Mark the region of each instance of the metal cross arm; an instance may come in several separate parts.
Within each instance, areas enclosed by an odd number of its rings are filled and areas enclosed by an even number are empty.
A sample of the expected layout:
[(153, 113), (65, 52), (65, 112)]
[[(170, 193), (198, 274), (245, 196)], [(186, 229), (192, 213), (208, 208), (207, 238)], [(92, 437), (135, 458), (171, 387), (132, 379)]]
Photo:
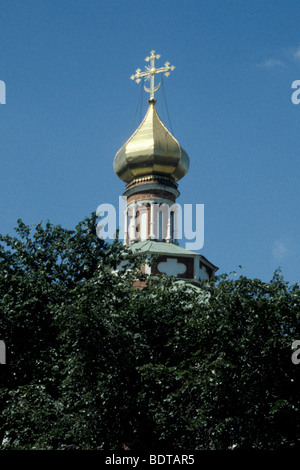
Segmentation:
[(155, 56), (155, 52), (156, 51), (152, 50), (149, 56), (144, 59), (148, 62), (150, 61), (150, 65), (145, 67), (145, 71), (142, 72), (141, 69), (137, 69), (135, 74), (130, 77), (130, 78), (138, 83), (140, 82), (142, 77), (145, 77), (146, 80), (150, 80), (150, 88), (148, 88), (144, 85), (144, 90), (150, 93), (150, 100), (154, 100), (154, 93), (160, 88), (161, 82), (155, 87), (155, 75), (159, 73), (164, 73), (168, 77), (171, 71), (175, 70), (175, 66), (170, 66), (170, 62), (166, 62), (164, 67), (156, 68), (155, 65), (155, 59), (159, 59), (161, 55), (157, 54)]

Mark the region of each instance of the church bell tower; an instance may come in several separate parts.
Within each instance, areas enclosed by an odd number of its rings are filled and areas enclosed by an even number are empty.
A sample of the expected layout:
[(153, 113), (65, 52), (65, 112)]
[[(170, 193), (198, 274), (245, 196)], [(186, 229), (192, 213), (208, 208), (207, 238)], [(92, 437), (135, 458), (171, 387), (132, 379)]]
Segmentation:
[(159, 273), (174, 276), (179, 279), (189, 281), (197, 284), (201, 279), (210, 279), (218, 268), (201, 255), (183, 248), (179, 246), (177, 238), (178, 207), (176, 201), (180, 194), (178, 190), (178, 181), (185, 176), (189, 168), (190, 163), (188, 155), (178, 142), (161, 121), (156, 111), (154, 94), (160, 88), (160, 83), (155, 87), (155, 76), (163, 72), (167, 77), (175, 67), (166, 62), (164, 67), (156, 68), (155, 61), (161, 57), (153, 49), (145, 60), (150, 63), (143, 71), (137, 69), (135, 74), (130, 77), (138, 83), (143, 79), (150, 80), (150, 87), (143, 86), (150, 95), (148, 102), (149, 106), (146, 115), (137, 129), (116, 154), (113, 163), (115, 173), (126, 185), (124, 194), (126, 201), (124, 243), (130, 246), (133, 251), (146, 252), (150, 258), (154, 254), (157, 258), (157, 264), (143, 268), (149, 274), (155, 274)]

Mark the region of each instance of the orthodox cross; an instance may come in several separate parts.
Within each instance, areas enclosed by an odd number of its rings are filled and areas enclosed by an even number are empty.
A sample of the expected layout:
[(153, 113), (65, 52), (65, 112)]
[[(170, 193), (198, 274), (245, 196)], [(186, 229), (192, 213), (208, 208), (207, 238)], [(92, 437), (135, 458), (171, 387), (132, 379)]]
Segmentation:
[(145, 71), (143, 72), (139, 69), (137, 69), (135, 74), (130, 77), (131, 79), (136, 81), (136, 84), (140, 82), (142, 77), (145, 77), (146, 80), (150, 80), (150, 88), (148, 88), (144, 85), (144, 90), (150, 93), (150, 100), (154, 100), (154, 93), (160, 88), (161, 82), (155, 87), (155, 74), (161, 73), (165, 73), (165, 76), (169, 77), (170, 71), (174, 70), (175, 66), (170, 66), (170, 62), (166, 62), (164, 67), (156, 68), (155, 65), (155, 60), (160, 58), (160, 54), (155, 54), (154, 50), (150, 51), (150, 56), (145, 57), (145, 61), (149, 62), (149, 60), (151, 65), (145, 66)]

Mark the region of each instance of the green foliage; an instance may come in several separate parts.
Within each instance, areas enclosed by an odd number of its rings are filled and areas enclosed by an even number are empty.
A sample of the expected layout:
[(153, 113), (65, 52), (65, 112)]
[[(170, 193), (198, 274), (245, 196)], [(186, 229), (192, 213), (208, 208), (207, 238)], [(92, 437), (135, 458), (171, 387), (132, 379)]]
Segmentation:
[[(122, 449), (147, 450), (248, 449), (273, 449), (297, 447), (299, 435), (299, 371), (291, 359), (293, 341), (300, 338), (299, 324), (300, 300), (299, 285), (290, 286), (277, 271), (269, 283), (236, 276), (223, 276), (201, 289), (162, 276), (148, 279), (144, 289), (135, 289), (132, 282), (140, 276), (138, 269), (144, 258), (135, 258), (117, 241), (109, 246), (96, 237), (94, 214), (71, 231), (47, 223), (44, 229), (40, 223), (33, 229), (18, 220), (17, 237), (1, 236), (0, 257), (0, 339), (5, 341), (7, 349), (7, 365), (0, 368), (0, 443), (3, 449), (98, 449), (118, 451)], [(115, 270), (123, 259), (129, 260), (132, 269)]]

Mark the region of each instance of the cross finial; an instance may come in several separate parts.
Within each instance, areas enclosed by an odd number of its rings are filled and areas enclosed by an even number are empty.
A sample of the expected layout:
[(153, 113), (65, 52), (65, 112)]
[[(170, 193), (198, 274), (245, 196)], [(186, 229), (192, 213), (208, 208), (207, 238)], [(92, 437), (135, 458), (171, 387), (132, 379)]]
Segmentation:
[(155, 65), (155, 60), (160, 58), (160, 54), (155, 54), (154, 50), (150, 51), (150, 56), (145, 57), (145, 61), (149, 62), (149, 60), (151, 65), (145, 66), (145, 71), (143, 72), (139, 69), (137, 69), (135, 74), (130, 77), (130, 78), (138, 83), (140, 82), (142, 77), (145, 77), (146, 80), (150, 80), (150, 88), (148, 88), (144, 85), (144, 90), (150, 93), (150, 101), (154, 100), (154, 94), (159, 88), (161, 84), (160, 82), (156, 87), (155, 84), (155, 74), (161, 73), (165, 73), (165, 76), (169, 77), (170, 71), (174, 70), (175, 66), (170, 66), (170, 62), (166, 62), (164, 67), (156, 68)]

